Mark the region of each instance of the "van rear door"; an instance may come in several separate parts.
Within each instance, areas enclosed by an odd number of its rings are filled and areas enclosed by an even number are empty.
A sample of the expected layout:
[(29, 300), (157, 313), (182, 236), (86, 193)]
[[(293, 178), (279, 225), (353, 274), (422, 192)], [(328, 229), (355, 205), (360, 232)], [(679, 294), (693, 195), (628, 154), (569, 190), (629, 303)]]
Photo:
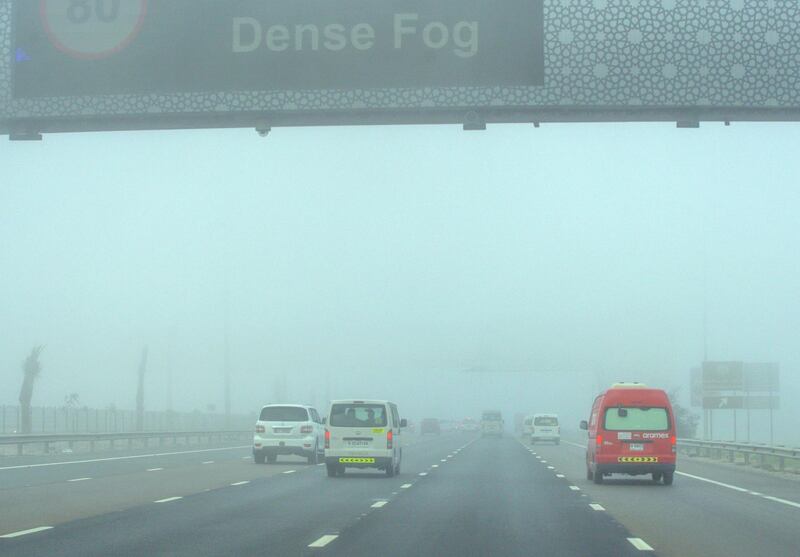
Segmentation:
[(342, 402), (332, 404), (328, 426), (330, 434), (330, 447), (336, 451), (355, 456), (367, 456), (374, 455), (387, 450), (387, 436), (391, 428), (389, 410), (385, 404), (364, 402)]
[(666, 407), (644, 407), (619, 405), (605, 408), (603, 418), (603, 428), (606, 433), (602, 443), (602, 454), (622, 458), (619, 462), (643, 463), (648, 462), (659, 462), (664, 456), (672, 454), (672, 444), (670, 428), (671, 418)]

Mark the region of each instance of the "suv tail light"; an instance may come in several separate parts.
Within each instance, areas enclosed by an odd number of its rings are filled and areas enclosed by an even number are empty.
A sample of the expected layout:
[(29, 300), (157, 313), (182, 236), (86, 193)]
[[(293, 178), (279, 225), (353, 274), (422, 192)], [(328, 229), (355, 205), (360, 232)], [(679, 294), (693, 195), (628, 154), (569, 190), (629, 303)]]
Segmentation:
[(265, 433), (265, 427), (262, 425), (256, 425), (255, 432), (258, 433)]
[(387, 449), (392, 449), (393, 447), (393, 430), (389, 429), (387, 432)]
[(324, 433), (324, 448), (326, 449), (330, 449), (330, 440), (331, 434), (330, 436), (330, 431), (326, 429)]
[(304, 425), (300, 427), (300, 432), (304, 434), (312, 433), (313, 431), (313, 426), (309, 425)]

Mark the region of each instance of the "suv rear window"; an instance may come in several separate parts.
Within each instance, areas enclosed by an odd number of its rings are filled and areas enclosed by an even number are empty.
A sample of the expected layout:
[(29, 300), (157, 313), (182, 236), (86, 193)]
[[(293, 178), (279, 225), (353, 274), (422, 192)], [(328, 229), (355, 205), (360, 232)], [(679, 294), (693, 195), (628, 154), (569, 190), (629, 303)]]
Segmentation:
[(259, 419), (261, 421), (303, 422), (309, 421), (308, 413), (306, 409), (304, 408), (285, 406), (270, 406), (262, 409)]
[(388, 423), (387, 419), (386, 408), (384, 405), (376, 404), (360, 404), (340, 403), (332, 405), (330, 420), (330, 425), (340, 427), (385, 427)]
[(534, 421), (534, 426), (554, 426), (552, 427), (558, 426), (558, 419), (555, 417), (536, 417)]
[(666, 408), (658, 407), (621, 407), (615, 407), (607, 408), (605, 412), (604, 427), (606, 430), (617, 431), (621, 430), (630, 431), (667, 431), (669, 428), (669, 420)]

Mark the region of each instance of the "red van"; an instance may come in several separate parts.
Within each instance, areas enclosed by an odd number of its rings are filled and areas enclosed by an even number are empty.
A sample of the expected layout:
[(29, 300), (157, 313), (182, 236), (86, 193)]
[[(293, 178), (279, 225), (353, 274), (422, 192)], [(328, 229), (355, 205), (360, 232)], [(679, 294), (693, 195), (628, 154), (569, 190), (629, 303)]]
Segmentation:
[(662, 481), (666, 485), (672, 485), (676, 466), (676, 436), (674, 414), (667, 394), (661, 389), (648, 388), (640, 383), (618, 383), (598, 396), (594, 401), (589, 422), (581, 421), (580, 428), (589, 431), (586, 456), (587, 478), (600, 485), (605, 475), (616, 473), (635, 475), (652, 474), (653, 481)]

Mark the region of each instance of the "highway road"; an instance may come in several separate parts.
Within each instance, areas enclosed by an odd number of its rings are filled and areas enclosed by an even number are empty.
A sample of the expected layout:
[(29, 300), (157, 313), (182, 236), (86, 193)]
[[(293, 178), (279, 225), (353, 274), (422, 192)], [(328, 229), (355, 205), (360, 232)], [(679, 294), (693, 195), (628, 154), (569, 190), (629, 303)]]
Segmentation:
[(254, 465), (248, 447), (188, 447), (177, 450), (102, 453), (95, 455), (73, 455), (72, 460), (0, 460), (0, 556), (60, 555), (101, 556), (183, 555), (468, 556), (575, 556), (622, 557), (645, 554), (678, 557), (763, 555), (797, 557), (800, 553), (800, 482), (681, 458), (675, 485), (668, 487), (640, 479), (619, 479), (600, 486), (585, 481), (581, 442), (527, 446), (515, 438), (483, 439), (467, 434), (445, 434), (440, 437), (411, 437), (404, 450), (403, 471), (391, 479), (378, 472), (349, 473), (345, 478), (327, 478), (325, 469), (288, 456), (275, 465)]

